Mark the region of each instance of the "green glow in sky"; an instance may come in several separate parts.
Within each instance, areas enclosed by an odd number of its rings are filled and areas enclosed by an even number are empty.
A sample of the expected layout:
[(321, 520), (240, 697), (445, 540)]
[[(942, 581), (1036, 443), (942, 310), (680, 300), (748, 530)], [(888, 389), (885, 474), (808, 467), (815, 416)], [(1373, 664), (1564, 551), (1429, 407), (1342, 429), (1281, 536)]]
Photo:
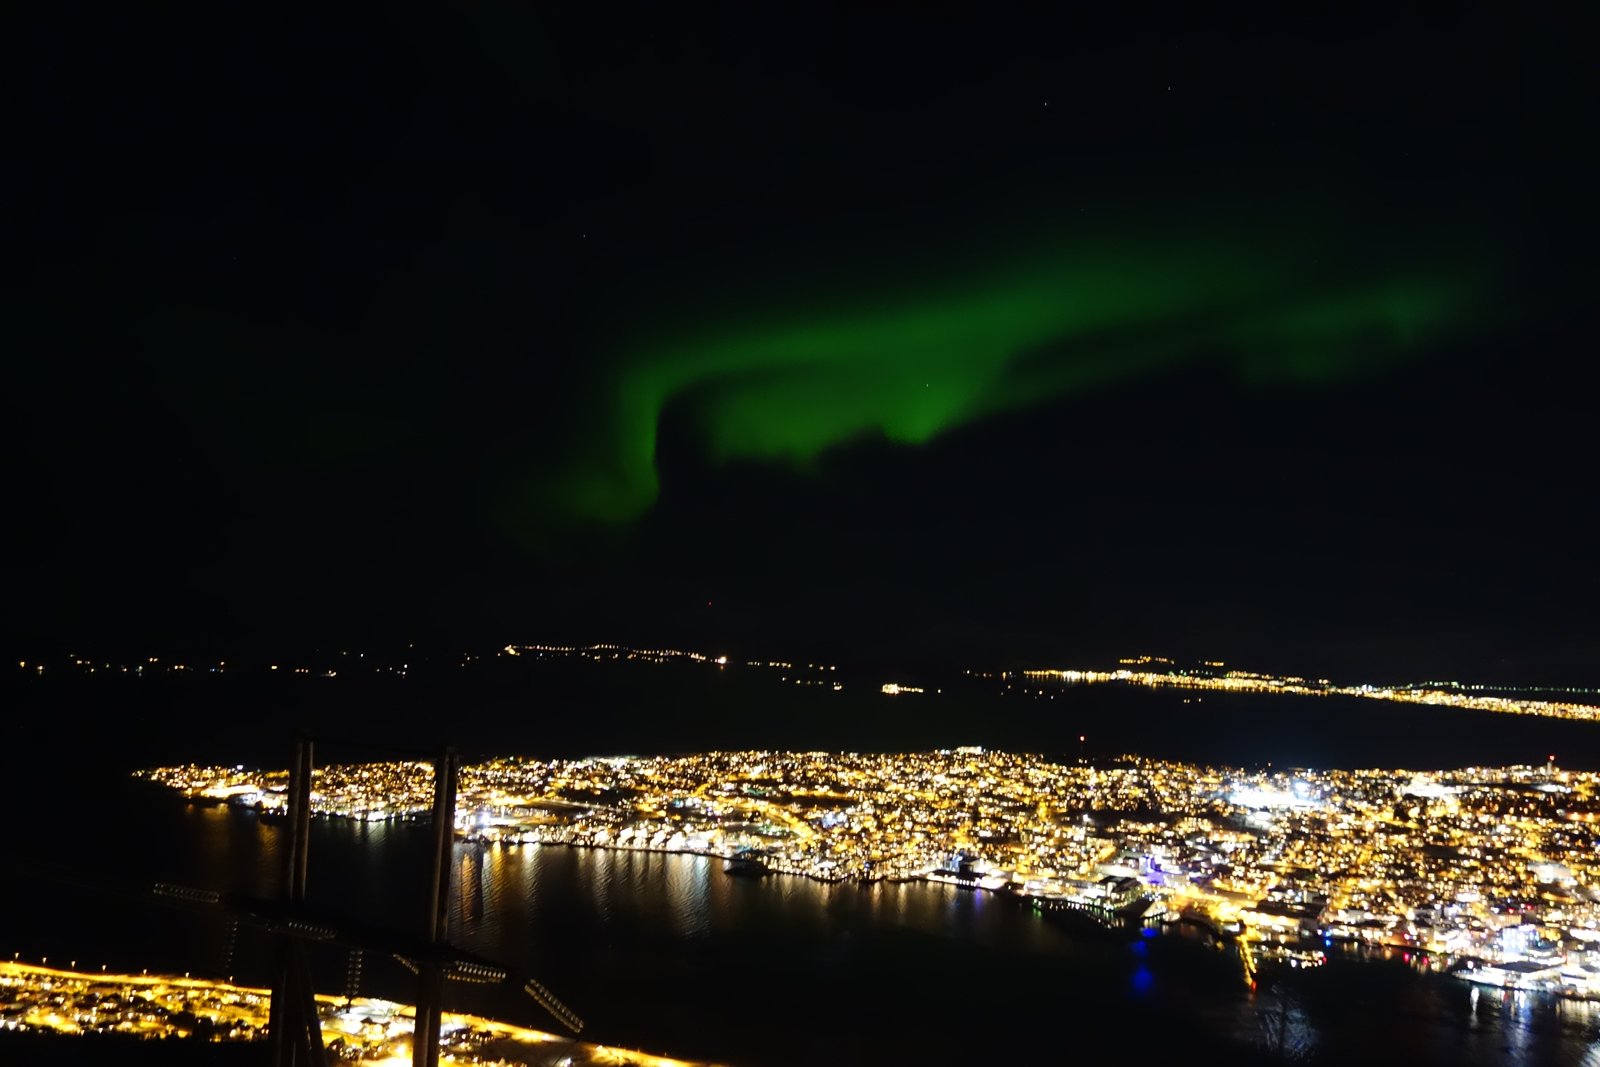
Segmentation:
[(710, 459), (778, 462), (804, 467), (828, 449), (871, 436), (913, 445), (974, 420), (1041, 403), (1087, 387), (1126, 381), (1193, 359), (1223, 360), (1244, 381), (1328, 379), (1403, 358), (1463, 322), (1475, 288), (1451, 272), (1348, 267), (1337, 272), (1293, 251), (1255, 252), (1214, 240), (1037, 257), (1009, 269), (985, 269), (983, 279), (905, 287), (855, 285), (852, 292), (812, 300), (808, 294), (735, 327), (692, 329), (631, 352), (616, 367), (587, 443), (574, 465), (547, 488), (549, 506), (571, 518), (625, 522), (646, 510), (657, 498), (656, 444), (664, 411), (691, 420)]

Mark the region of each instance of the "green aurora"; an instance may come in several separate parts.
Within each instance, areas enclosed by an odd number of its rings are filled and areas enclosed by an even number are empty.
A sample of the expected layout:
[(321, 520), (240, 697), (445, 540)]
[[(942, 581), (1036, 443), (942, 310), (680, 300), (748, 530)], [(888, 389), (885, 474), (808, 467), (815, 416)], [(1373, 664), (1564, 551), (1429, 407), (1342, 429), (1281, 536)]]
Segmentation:
[(830, 449), (871, 436), (913, 446), (972, 421), (1034, 405), (1091, 387), (1122, 382), (1195, 360), (1216, 361), (1244, 381), (1322, 381), (1394, 363), (1439, 342), (1480, 318), (1482, 272), (1462, 267), (1471, 257), (1434, 255), (1434, 268), (1351, 262), (1326, 267), (1328, 241), (1297, 244), (1282, 236), (1255, 249), (1211, 237), (1022, 257), (978, 277), (894, 287), (868, 280), (814, 299), (797, 299), (731, 327), (672, 330), (666, 343), (637, 346), (615, 367), (573, 464), (541, 488), (543, 511), (583, 522), (626, 523), (650, 508), (658, 496), (657, 436), (666, 412), (689, 420), (710, 460), (779, 462), (803, 469)]

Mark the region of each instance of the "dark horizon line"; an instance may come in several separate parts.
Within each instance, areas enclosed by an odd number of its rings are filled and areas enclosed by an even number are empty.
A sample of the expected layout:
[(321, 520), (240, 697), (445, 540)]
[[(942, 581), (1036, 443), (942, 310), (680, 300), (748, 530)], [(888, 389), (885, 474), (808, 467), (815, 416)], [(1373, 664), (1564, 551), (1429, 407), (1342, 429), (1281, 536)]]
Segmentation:
[[(925, 675), (1003, 676), (1012, 672), (1069, 670), (1107, 672), (1133, 667), (1166, 667), (1168, 672), (1236, 672), (1276, 679), (1305, 679), (1337, 686), (1371, 685), (1399, 689), (1450, 687), (1496, 691), (1553, 692), (1600, 694), (1600, 686), (1550, 681), (1496, 684), (1464, 678), (1344, 681), (1331, 679), (1321, 672), (1287, 672), (1240, 665), (1237, 661), (1145, 654), (1116, 656), (1109, 664), (1104, 656), (1057, 657), (1048, 662), (1042, 657), (1002, 657), (958, 666), (928, 647), (918, 655), (893, 657), (899, 662), (891, 667), (879, 657), (822, 657), (840, 661), (817, 664), (815, 654), (739, 652), (724, 644), (699, 648), (611, 641), (474, 642), (371, 640), (351, 643), (330, 642), (266, 652), (259, 642), (250, 649), (213, 647), (186, 651), (169, 646), (152, 656), (148, 648), (133, 656), (123, 652), (84, 654), (65, 646), (31, 654), (14, 649), (15, 677), (39, 678), (41, 670), (51, 678), (101, 673), (147, 677), (134, 671), (145, 666), (150, 677), (165, 678), (246, 672), (294, 677), (298, 668), (323, 668), (343, 657), (372, 655), (378, 667), (373, 673), (413, 661), (403, 658), (408, 649), (417, 649), (413, 669), (459, 666), (487, 657), (504, 657), (507, 649), (542, 649), (559, 655), (610, 651), (737, 667), (792, 664), (798, 669), (845, 669), (848, 673), (887, 669), (908, 672), (903, 681), (914, 681)], [(316, 657), (314, 663), (294, 662), (296, 657)]]

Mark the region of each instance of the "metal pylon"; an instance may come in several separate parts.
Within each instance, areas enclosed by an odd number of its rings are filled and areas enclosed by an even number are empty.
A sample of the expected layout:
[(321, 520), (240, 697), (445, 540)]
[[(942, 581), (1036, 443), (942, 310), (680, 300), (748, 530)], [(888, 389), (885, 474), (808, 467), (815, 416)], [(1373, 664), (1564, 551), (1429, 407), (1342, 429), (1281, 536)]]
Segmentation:
[(418, 962), (419, 988), (416, 1006), (413, 1057), (414, 1067), (439, 1067), (443, 992), (449, 946), (446, 940), (454, 834), (456, 796), (459, 772), (459, 755), (454, 748), (445, 748), (435, 761), (435, 788), (433, 809), (434, 849), (422, 934), (431, 951), (429, 960)]
[[(328, 1067), (304, 942), (294, 937), (285, 937), (280, 952), (280, 962), (270, 1004), (269, 1033), (274, 1067)], [(302, 738), (295, 745), (287, 799), (288, 838), (283, 875), (283, 896), (292, 910), (303, 904), (306, 896), (311, 805), (310, 794), (313, 766), (313, 746), (309, 738)]]

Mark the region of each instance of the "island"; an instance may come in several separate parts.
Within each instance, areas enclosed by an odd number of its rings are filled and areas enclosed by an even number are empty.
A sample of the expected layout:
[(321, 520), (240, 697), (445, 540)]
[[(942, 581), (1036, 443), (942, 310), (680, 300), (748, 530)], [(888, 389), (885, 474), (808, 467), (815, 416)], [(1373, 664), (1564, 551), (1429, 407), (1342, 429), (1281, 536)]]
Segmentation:
[[(686, 853), (727, 858), (738, 873), (757, 862), (764, 871), (831, 881), (926, 880), (1011, 896), (1042, 911), (1074, 912), (1123, 930), (1154, 931), (1185, 925), (1238, 947), (1246, 982), (1261, 958), (1292, 966), (1318, 966), (1336, 952), (1389, 955), (1485, 984), (1583, 997), (1600, 996), (1600, 775), (1545, 764), (1424, 771), (1393, 769), (1332, 770), (1216, 767), (1128, 756), (1071, 762), (965, 746), (921, 753), (736, 752), (546, 760), (505, 756), (461, 768), (456, 835), (491, 848), (574, 846)], [(423, 817), (430, 810), (434, 768), (427, 760), (333, 765), (317, 769), (312, 782), (312, 809), (321, 815), (369, 822)], [(197, 802), (237, 804), (272, 816), (286, 806), (287, 771), (178, 765), (138, 773)]]

